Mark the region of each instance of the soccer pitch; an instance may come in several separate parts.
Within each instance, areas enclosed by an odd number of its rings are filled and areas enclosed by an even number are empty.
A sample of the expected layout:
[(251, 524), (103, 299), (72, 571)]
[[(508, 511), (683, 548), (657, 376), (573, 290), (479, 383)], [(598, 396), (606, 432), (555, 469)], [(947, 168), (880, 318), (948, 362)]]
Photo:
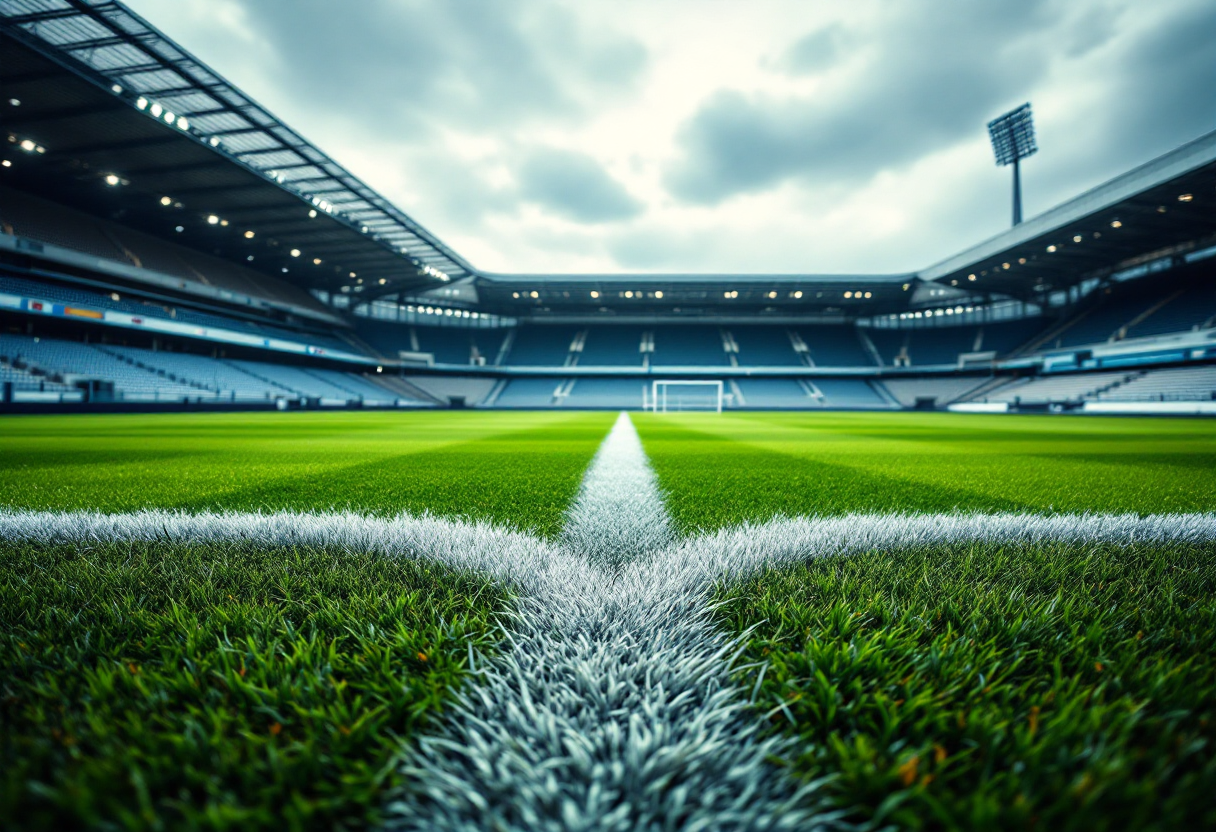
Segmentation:
[(31, 829), (100, 824), (128, 828), (358, 828), (639, 828), (649, 824), (717, 828), (1188, 828), (1216, 823), (1209, 797), (1216, 781), (1216, 425), (1206, 421), (881, 413), (638, 415), (619, 424), (613, 413), (339, 413), (21, 417), (0, 419), (0, 813)]

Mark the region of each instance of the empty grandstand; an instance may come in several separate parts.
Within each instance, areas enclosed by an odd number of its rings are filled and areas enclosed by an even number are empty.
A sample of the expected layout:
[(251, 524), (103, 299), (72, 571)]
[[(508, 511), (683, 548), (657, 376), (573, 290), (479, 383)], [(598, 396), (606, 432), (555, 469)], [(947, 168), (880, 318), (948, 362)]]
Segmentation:
[[(313, 145), (118, 5), (103, 11), (86, 5), (63, 14), (105, 31), (125, 26), (114, 40), (88, 41), (81, 26), (40, 26), (34, 16), (2, 20), (0, 81), (22, 112), (9, 115), (0, 192), (0, 404), (4, 408), (436, 407), (637, 409), (649, 406), (654, 380), (722, 382), (725, 409), (877, 409), (981, 406), (1011, 410), (1212, 401), (1211, 374), (1216, 355), (1216, 132), (1200, 138), (931, 267), (898, 274), (500, 274), (481, 272)], [(163, 66), (160, 83), (113, 58), (121, 47)], [(106, 182), (101, 169), (122, 169), (122, 181)], [(150, 117), (152, 102), (174, 120)]]

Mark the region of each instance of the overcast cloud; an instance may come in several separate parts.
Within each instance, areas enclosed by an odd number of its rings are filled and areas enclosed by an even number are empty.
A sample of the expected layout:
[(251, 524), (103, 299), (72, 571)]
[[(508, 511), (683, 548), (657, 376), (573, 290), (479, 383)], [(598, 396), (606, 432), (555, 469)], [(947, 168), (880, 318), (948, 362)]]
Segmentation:
[(919, 269), (1002, 230), (1008, 223), (1008, 171), (994, 167), (985, 122), (1026, 100), (1034, 104), (1041, 151), (1022, 168), (1027, 212), (1032, 215), (1216, 127), (1216, 5), (1209, 0), (856, 0), (847, 4), (786, 0), (373, 0), (131, 0), (132, 7), (414, 216), (478, 267), (493, 271), (672, 271), (874, 272)]

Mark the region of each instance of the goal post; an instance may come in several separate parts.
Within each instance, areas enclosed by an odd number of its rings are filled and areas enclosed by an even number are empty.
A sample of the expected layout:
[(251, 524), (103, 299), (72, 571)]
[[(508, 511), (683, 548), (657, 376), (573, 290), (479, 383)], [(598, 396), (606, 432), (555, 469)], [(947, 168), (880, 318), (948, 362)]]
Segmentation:
[(724, 383), (720, 380), (657, 380), (652, 382), (651, 401), (651, 409), (657, 413), (696, 411), (722, 412), (724, 396)]

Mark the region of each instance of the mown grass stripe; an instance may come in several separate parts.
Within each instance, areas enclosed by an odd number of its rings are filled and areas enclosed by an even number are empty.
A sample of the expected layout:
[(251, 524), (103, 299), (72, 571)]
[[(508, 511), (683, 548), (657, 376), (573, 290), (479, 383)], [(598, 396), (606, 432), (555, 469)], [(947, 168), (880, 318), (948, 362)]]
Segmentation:
[(734, 644), (715, 633), (706, 610), (707, 575), (669, 561), (651, 562), (652, 547), (670, 540), (659, 493), (628, 417), (623, 415), (599, 451), (563, 539), (574, 545), (554, 554), (531, 579), (514, 622), (510, 650), (491, 662), (458, 696), (459, 702), (443, 735), (421, 739), (405, 770), (410, 784), (392, 808), (397, 815), (392, 828), (442, 830), (820, 829), (832, 819), (816, 802), (816, 784), (799, 786), (769, 762), (786, 748), (778, 738), (760, 739), (745, 696), (729, 682)]

